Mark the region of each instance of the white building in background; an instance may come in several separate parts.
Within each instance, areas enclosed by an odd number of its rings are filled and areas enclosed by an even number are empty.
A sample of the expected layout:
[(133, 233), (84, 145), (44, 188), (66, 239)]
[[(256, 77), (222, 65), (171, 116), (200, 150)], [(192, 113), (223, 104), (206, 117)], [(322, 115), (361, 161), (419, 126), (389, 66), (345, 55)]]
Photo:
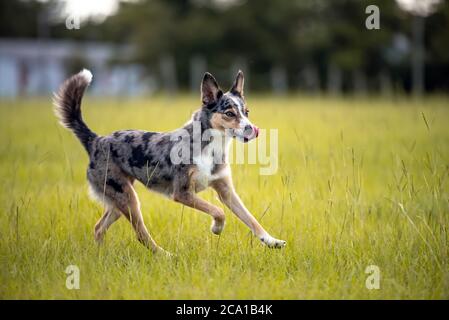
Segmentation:
[(152, 93), (155, 89), (155, 81), (151, 78), (145, 78), (142, 66), (128, 63), (116, 64), (111, 64), (112, 61), (125, 61), (132, 53), (132, 48), (128, 46), (117, 46), (109, 44), (90, 42), (81, 43), (63, 40), (9, 39), (0, 39), (0, 97), (34, 96), (38, 95), (43, 96), (49, 95), (56, 90), (61, 83), (76, 67), (80, 68), (84, 66), (93, 72), (94, 80), (89, 93), (97, 95), (108, 95), (133, 96)]

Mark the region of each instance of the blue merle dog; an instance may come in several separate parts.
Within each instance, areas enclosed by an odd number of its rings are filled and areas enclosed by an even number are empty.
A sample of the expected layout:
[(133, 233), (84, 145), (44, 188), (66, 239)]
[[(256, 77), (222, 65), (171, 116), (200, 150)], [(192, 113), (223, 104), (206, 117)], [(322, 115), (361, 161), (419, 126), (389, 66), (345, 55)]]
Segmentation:
[[(84, 92), (92, 80), (92, 73), (86, 69), (64, 81), (55, 97), (54, 102), (56, 114), (59, 118), (62, 125), (73, 131), (88, 153), (90, 161), (87, 171), (87, 178), (92, 192), (105, 206), (105, 212), (95, 226), (94, 235), (97, 242), (101, 242), (108, 228), (123, 215), (129, 220), (137, 235), (138, 240), (154, 252), (163, 251), (151, 237), (144, 223), (138, 197), (133, 186), (134, 181), (138, 180), (149, 189), (162, 194), (182, 204), (209, 214), (213, 219), (211, 231), (217, 235), (222, 232), (225, 221), (225, 215), (222, 209), (198, 197), (197, 193), (210, 186), (216, 191), (220, 199), (238, 218), (242, 220), (261, 241), (270, 248), (281, 248), (285, 246), (285, 241), (276, 239), (269, 235), (244, 205), (233, 187), (230, 167), (227, 161), (230, 140), (236, 138), (244, 142), (254, 139), (258, 136), (259, 129), (248, 120), (248, 112), (243, 95), (244, 79), (243, 73), (239, 71), (230, 91), (223, 94), (213, 76), (206, 72), (201, 85), (202, 106), (182, 128), (163, 133), (134, 130), (117, 131), (107, 136), (100, 136), (90, 130), (83, 120), (81, 112), (81, 103)], [(208, 130), (215, 131), (211, 139), (199, 143), (199, 151), (195, 152), (193, 137), (196, 125), (203, 134)], [(172, 161), (179, 152), (173, 152), (174, 149), (187, 150), (186, 155), (182, 159), (188, 161)]]

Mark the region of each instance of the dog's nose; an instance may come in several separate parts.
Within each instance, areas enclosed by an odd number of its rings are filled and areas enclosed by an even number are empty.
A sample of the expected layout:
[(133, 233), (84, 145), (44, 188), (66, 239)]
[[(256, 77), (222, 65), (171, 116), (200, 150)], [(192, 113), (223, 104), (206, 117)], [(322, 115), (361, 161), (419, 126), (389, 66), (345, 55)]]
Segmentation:
[(253, 130), (253, 127), (250, 125), (246, 125), (244, 129), (244, 132), (248, 135), (252, 134)]
[(251, 125), (246, 125), (244, 129), (244, 131), (245, 135), (249, 136), (258, 137), (259, 132), (259, 128), (255, 126)]

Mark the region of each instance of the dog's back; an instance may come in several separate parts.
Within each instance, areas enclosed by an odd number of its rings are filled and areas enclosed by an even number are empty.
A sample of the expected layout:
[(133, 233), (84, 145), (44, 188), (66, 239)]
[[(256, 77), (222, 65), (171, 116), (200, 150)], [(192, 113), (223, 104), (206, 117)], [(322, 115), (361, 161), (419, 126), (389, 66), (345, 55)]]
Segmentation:
[(90, 153), (90, 165), (88, 171), (89, 181), (93, 180), (97, 180), (96, 173), (96, 166), (106, 166), (108, 162), (111, 162), (122, 170), (129, 178), (138, 180), (148, 188), (163, 194), (169, 196), (173, 193), (174, 173), (175, 168), (170, 159), (170, 151), (174, 142), (170, 140), (169, 133), (150, 132), (138, 130), (125, 130), (115, 132), (110, 135), (102, 137), (97, 137), (92, 144), (92, 150)]

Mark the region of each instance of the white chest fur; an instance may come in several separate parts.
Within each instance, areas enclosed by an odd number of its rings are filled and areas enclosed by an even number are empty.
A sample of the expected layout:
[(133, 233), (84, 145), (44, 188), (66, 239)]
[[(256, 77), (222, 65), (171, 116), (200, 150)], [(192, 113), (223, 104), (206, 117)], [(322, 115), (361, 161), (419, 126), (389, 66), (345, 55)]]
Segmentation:
[(196, 189), (199, 190), (205, 189), (210, 183), (215, 180), (223, 177), (229, 174), (229, 165), (220, 166), (222, 170), (216, 171), (216, 166), (224, 164), (226, 162), (227, 150), (229, 146), (229, 141), (223, 143), (222, 141), (215, 142), (213, 141), (203, 148), (201, 155), (193, 158), (195, 165), (196, 163), (197, 171), (195, 175), (195, 179)]

